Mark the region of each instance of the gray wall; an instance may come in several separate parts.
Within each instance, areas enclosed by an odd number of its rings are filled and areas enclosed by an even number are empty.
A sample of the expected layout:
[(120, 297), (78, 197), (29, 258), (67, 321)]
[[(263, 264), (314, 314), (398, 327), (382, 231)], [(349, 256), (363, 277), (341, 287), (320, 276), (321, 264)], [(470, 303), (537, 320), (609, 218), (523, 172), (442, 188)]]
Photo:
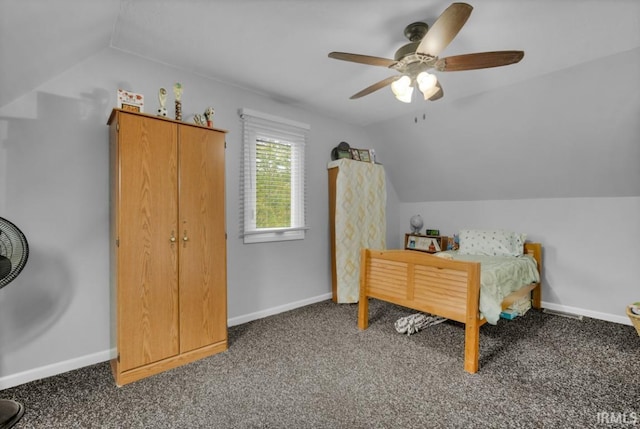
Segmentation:
[(602, 59), (498, 90), (435, 107), (430, 104), (422, 107), (427, 113), (424, 120), (420, 111), (409, 117), (398, 117), (366, 129), (372, 140), (376, 140), (400, 199), (396, 238), (409, 231), (409, 218), (416, 213), (422, 214), (426, 226), (450, 235), (464, 228), (508, 228), (529, 234), (530, 239), (541, 241), (544, 247), (543, 303), (547, 307), (627, 324), (626, 305), (639, 299), (640, 251), (637, 244), (640, 238), (640, 48)]
[[(624, 322), (623, 305), (638, 298), (634, 281), (638, 278), (639, 156), (638, 49), (609, 59), (500, 90), (422, 110), (406, 118), (399, 118), (363, 129), (243, 90), (112, 50), (108, 48), (0, 109), (0, 215), (16, 222), (29, 237), (32, 254), (24, 273), (0, 292), (0, 389), (105, 360), (111, 356), (108, 269), (108, 139), (106, 123), (118, 86), (146, 94), (147, 111), (155, 110), (157, 88), (181, 81), (185, 88), (183, 113), (186, 118), (212, 104), (216, 109), (215, 125), (229, 130), (227, 156), (228, 303), (230, 324), (236, 324), (330, 297), (330, 272), (326, 167), (330, 149), (343, 139), (355, 147), (373, 147), (386, 168), (388, 179), (388, 247), (400, 247), (410, 214), (421, 213), (427, 226), (451, 233), (466, 227), (501, 227), (523, 231), (546, 246), (543, 299), (549, 307), (565, 308), (595, 317)], [(243, 245), (238, 235), (239, 223), (240, 107), (247, 107), (310, 124), (309, 173), (309, 235), (305, 241)], [(606, 92), (594, 90), (593, 79), (606, 75)]]
[[(145, 111), (152, 112), (157, 108), (157, 90), (179, 81), (184, 85), (183, 117), (202, 112), (209, 104), (216, 108), (214, 126), (228, 130), (227, 149), (228, 312), (230, 325), (237, 324), (330, 297), (331, 287), (328, 221), (327, 164), (331, 148), (344, 140), (356, 147), (373, 147), (362, 129), (210, 80), (109, 49), (105, 49), (0, 110), (0, 215), (18, 224), (30, 242), (31, 256), (23, 273), (0, 293), (0, 388), (17, 384), (109, 359), (112, 352), (109, 336), (108, 183), (108, 115), (116, 103), (116, 89), (121, 87), (145, 94)], [(311, 124), (310, 143), (307, 153), (310, 231), (304, 241), (244, 245), (239, 237), (239, 172), (242, 136), (238, 110), (241, 106)], [(397, 198), (390, 184), (389, 207), (397, 207)], [(389, 225), (396, 225), (395, 214), (391, 212)]]
[(501, 228), (528, 233), (528, 240), (541, 242), (543, 246), (542, 298), (543, 307), (626, 324), (631, 324), (625, 313), (628, 304), (639, 300), (640, 249), (637, 245), (640, 235), (640, 197), (614, 197), (610, 198), (563, 198), (410, 203), (400, 203), (399, 208), (399, 223), (396, 235), (404, 237), (404, 233), (409, 231), (409, 218), (414, 214), (422, 214), (426, 228), (439, 228), (443, 234), (451, 235), (466, 227), (483, 229)]

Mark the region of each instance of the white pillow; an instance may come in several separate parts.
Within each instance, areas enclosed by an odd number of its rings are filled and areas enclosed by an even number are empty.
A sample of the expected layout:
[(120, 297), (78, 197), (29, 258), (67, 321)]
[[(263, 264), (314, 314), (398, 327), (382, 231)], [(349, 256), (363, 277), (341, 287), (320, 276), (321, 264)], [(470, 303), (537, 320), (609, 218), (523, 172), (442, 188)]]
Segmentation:
[(499, 256), (519, 256), (523, 255), (523, 248), (526, 238), (526, 234), (503, 230), (461, 230), (459, 234), (459, 254), (465, 254)]

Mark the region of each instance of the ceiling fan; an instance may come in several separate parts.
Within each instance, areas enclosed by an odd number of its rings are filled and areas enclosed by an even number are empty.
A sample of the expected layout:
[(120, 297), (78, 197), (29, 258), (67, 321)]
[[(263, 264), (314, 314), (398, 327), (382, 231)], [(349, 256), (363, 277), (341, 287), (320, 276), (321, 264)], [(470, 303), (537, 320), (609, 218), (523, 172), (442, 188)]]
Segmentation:
[(397, 50), (393, 59), (341, 52), (332, 52), (327, 55), (331, 58), (369, 65), (387, 67), (400, 73), (389, 77), (364, 89), (349, 98), (356, 99), (390, 85), (393, 93), (401, 101), (410, 103), (416, 84), (426, 100), (434, 101), (443, 97), (443, 90), (435, 75), (426, 71), (432, 69), (444, 72), (470, 70), (503, 66), (520, 62), (525, 52), (513, 50), (473, 53), (439, 58), (440, 53), (447, 47), (467, 21), (473, 9), (471, 5), (464, 3), (453, 3), (442, 13), (430, 28), (425, 22), (417, 22), (407, 25), (403, 34), (411, 41)]

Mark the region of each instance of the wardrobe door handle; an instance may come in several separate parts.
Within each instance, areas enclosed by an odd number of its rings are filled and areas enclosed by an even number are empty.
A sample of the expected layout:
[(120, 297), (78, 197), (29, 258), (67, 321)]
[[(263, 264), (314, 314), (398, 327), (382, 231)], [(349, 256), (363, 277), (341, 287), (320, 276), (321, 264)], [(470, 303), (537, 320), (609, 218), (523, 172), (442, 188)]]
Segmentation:
[(174, 232), (172, 231), (169, 241), (172, 243), (175, 243), (176, 242), (176, 238)]

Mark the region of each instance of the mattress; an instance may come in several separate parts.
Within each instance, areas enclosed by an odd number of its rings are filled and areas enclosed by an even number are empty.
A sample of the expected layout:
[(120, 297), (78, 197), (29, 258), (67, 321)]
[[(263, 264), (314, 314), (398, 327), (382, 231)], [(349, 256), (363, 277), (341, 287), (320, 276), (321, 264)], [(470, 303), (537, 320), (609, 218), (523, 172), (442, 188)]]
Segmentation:
[(516, 257), (508, 256), (491, 256), (460, 254), (456, 251), (445, 251), (455, 260), (481, 262), (480, 296), (479, 307), (482, 316), (491, 324), (497, 324), (502, 310), (501, 304), (505, 297), (527, 284), (540, 282), (540, 279), (536, 261), (533, 257), (526, 255)]

